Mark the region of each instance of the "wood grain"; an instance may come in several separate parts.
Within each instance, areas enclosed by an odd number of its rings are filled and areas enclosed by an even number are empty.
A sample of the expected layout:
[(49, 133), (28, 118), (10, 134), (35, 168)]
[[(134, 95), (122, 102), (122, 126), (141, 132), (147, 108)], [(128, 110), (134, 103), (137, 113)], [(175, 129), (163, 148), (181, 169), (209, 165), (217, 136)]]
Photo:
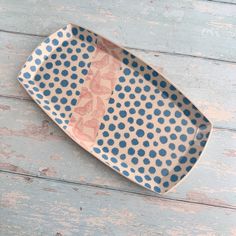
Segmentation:
[[(197, 58), (159, 53), (147, 52), (140, 50), (130, 50), (135, 54), (149, 63), (155, 68), (166, 76), (172, 83), (176, 84), (179, 89), (190, 98), (194, 104), (198, 106), (203, 113), (212, 121), (214, 125), (227, 128), (236, 128), (236, 108), (235, 104), (236, 98), (236, 84), (235, 80), (236, 64), (232, 63), (220, 63), (215, 61)], [(13, 96), (23, 98), (28, 98), (28, 96), (16, 80), (17, 75), (19, 72), (21, 67), (34, 48), (43, 40), (43, 38), (5, 33), (0, 33), (0, 39), (1, 43), (0, 48), (1, 52), (0, 57), (0, 95), (9, 96)]]
[[(235, 80), (236, 64), (236, 0), (200, 0), (176, 1), (166, 0), (120, 1), (52, 0), (25, 0), (25, 2), (0, 0), (0, 166), (0, 235), (53, 235), (57, 236), (72, 235), (207, 235), (236, 235), (236, 171), (236, 84)], [(213, 122), (215, 128), (209, 143), (200, 161), (183, 182), (165, 196), (159, 196), (132, 183), (108, 168), (77, 145), (58, 128), (28, 96), (15, 79), (26, 58), (37, 45), (48, 35), (70, 22), (82, 25), (126, 47), (152, 65), (172, 82), (200, 108)]]
[(190, 1), (152, 0), (138, 1), (132, 0), (128, 2), (124, 0), (116, 1), (101, 1), (71, 0), (65, 1), (61, 0), (43, 1), (36, 1), (26, 0), (23, 4), (18, 0), (7, 1), (1, 0), (0, 29), (39, 35), (48, 35), (70, 22), (84, 26), (124, 46), (155, 51), (161, 51), (205, 57), (232, 61), (236, 61), (236, 46), (235, 42), (236, 32), (236, 6), (232, 4), (224, 4), (216, 2), (188, 0)]
[(236, 4), (236, 0), (207, 0), (205, 1), (216, 2), (224, 4), (231, 4), (235, 5)]
[(146, 235), (183, 235), (235, 235), (235, 222), (236, 212), (232, 210), (173, 201), (127, 193), (122, 193), (117, 191), (101, 189), (94, 187), (79, 186), (71, 184), (60, 184), (56, 182), (33, 178), (28, 179), (22, 176), (0, 173), (2, 182), (1, 187), (2, 192), (0, 201), (1, 209), (0, 215), (1, 223), (0, 223), (2, 235), (33, 235), (49, 235)]
[[(152, 194), (152, 193), (132, 183), (119, 175), (103, 164), (81, 148), (62, 132), (35, 103), (27, 101), (4, 98), (0, 98), (0, 107), (2, 116), (0, 118), (0, 162), (0, 169), (10, 171), (59, 179), (64, 181), (75, 182), (88, 185), (97, 185), (101, 187), (119, 189), (123, 191), (137, 192), (147, 194)], [(236, 177), (235, 169), (236, 163), (236, 132), (215, 129), (208, 145), (198, 165), (192, 170), (190, 175), (177, 187), (171, 192), (164, 196), (170, 198), (196, 202), (213, 205), (217, 205), (232, 208), (236, 208), (236, 187), (235, 189)]]

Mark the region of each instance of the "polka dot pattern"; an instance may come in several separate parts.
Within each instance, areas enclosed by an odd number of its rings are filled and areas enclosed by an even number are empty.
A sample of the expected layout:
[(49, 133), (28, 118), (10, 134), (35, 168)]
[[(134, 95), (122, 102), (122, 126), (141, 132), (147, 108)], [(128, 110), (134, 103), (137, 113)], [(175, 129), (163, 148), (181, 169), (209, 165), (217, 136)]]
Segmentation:
[[(78, 26), (68, 25), (47, 38), (28, 58), (19, 75), (18, 79), (31, 96), (52, 119), (73, 139), (107, 165), (122, 175), (144, 187), (158, 193), (166, 192), (179, 182), (192, 168), (199, 158), (208, 139), (211, 128), (211, 124), (201, 112), (177, 89), (148, 65), (128, 52), (103, 39), (97, 35)], [(72, 123), (73, 127), (75, 136), (71, 132)]]
[[(98, 154), (106, 157), (105, 162), (112, 167), (111, 162), (115, 163), (119, 173), (129, 177), (133, 181), (149, 189), (159, 193), (166, 192), (184, 177), (191, 169), (198, 159), (204, 147), (210, 131), (210, 124), (207, 120), (186, 97), (154, 70), (126, 51), (123, 51), (123, 74), (119, 77), (111, 97), (108, 102), (107, 109), (100, 127), (100, 131), (97, 138), (97, 145), (94, 151)], [(206, 127), (205, 130), (200, 127)], [(126, 165), (122, 165), (125, 161)]]
[[(95, 49), (95, 44), (96, 36), (92, 33), (83, 30), (82, 28), (69, 25), (44, 40), (44, 41), (34, 52), (28, 59), (24, 66), (23, 70), (20, 74), (18, 79), (24, 86), (39, 105), (43, 107), (54, 120), (65, 129), (68, 125), (73, 109), (77, 103), (77, 99), (80, 94), (85, 79), (90, 67), (90, 61), (93, 56), (93, 52)], [(83, 41), (79, 38), (80, 34), (84, 37)], [(56, 34), (59, 38), (54, 38)], [(75, 36), (75, 30), (77, 33)]]

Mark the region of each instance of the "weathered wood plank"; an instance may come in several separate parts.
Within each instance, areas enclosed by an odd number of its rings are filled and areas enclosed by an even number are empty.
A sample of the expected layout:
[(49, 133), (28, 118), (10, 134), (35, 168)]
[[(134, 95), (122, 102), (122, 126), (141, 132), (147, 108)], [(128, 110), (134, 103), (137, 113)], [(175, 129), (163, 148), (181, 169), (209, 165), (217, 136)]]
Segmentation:
[(36, 235), (145, 235), (235, 235), (236, 231), (235, 225), (236, 211), (234, 210), (173, 201), (144, 196), (116, 191), (101, 189), (94, 187), (81, 186), (70, 184), (65, 184), (33, 178), (25, 178), (21, 176), (1, 173), (1, 198), (0, 202), (1, 208), (0, 214), (1, 224), (1, 235), (32, 235), (32, 231)]
[[(1, 112), (0, 121), (0, 169), (36, 175), (89, 184), (148, 194), (152, 193), (132, 183), (108, 168), (81, 148), (62, 132), (40, 109), (35, 103), (13, 99), (1, 98), (0, 103)], [(228, 130), (219, 130), (215, 129), (213, 133), (208, 145), (198, 165), (194, 168), (186, 179), (171, 192), (164, 196), (171, 198), (175, 198), (190, 201), (194, 201), (209, 204), (236, 208), (236, 174), (235, 170), (236, 166), (236, 133)]]
[(175, 1), (167, 0), (151, 1), (147, 0), (143, 1), (138, 1), (132, 0), (128, 2), (124, 0), (116, 1), (101, 1), (71, 0), (65, 1), (61, 0), (43, 1), (34, 1), (26, 0), (23, 5), (20, 1), (15, 0), (9, 1), (1, 0), (0, 29), (15, 31), (33, 34), (48, 35), (69, 22), (80, 24), (103, 35), (116, 42), (118, 42), (124, 46), (159, 51), (165, 51), (173, 53), (188, 54), (197, 56), (214, 58), (225, 60), (236, 61), (236, 46), (235, 42), (236, 30), (236, 6), (231, 4), (222, 4), (217, 2), (188, 0), (190, 1)]
[[(141, 50), (130, 50), (136, 55), (148, 62), (169, 78), (170, 81), (177, 85), (180, 89), (185, 94), (206, 114), (209, 119), (213, 121), (214, 125), (232, 128), (236, 128), (236, 107), (235, 103), (236, 99), (236, 84), (235, 80), (236, 68), (236, 64), (219, 62), (197, 58), (159, 53), (146, 52)], [(19, 35), (4, 33), (0, 33), (0, 39), (1, 43), (0, 48), (1, 52), (0, 57), (0, 95), (23, 97), (28, 97), (26, 93), (18, 83), (16, 80), (17, 75), (22, 65), (25, 61), (27, 57), (31, 52), (43, 39), (38, 37)]]
[(205, 0), (207, 1), (214, 2), (218, 2), (224, 4), (236, 4), (236, 0)]

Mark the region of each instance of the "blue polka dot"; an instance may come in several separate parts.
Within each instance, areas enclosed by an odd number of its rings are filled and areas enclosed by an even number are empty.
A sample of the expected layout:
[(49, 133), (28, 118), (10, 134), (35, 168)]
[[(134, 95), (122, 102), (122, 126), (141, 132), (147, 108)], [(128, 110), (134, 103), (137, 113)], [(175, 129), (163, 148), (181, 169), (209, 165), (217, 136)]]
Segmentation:
[(113, 148), (112, 151), (113, 154), (116, 155), (119, 153), (119, 149), (117, 148)]
[(118, 124), (119, 129), (124, 129), (125, 128), (125, 124), (121, 122), (121, 123)]
[(143, 124), (143, 120), (141, 119), (137, 119), (136, 123), (139, 125), (142, 125)]
[(42, 53), (43, 52), (39, 49), (36, 49), (35, 53), (38, 55), (41, 55)]
[(136, 133), (138, 137), (143, 137), (144, 135), (144, 131), (140, 129), (139, 130), (138, 129)]
[(181, 167), (180, 166), (176, 166), (174, 169), (175, 172), (177, 172), (181, 171)]
[(149, 132), (147, 135), (148, 138), (151, 139), (154, 137), (154, 134)]
[(126, 147), (126, 142), (125, 141), (121, 141), (119, 144), (120, 147), (122, 148)]
[(42, 99), (44, 97), (40, 94), (35, 95), (40, 99)]
[(122, 175), (129, 176), (130, 175), (129, 172), (125, 171), (121, 172), (124, 174)]
[(173, 175), (172, 174), (171, 179), (172, 182), (176, 182), (178, 180), (178, 176), (177, 175)]
[(135, 157), (131, 159), (131, 161), (133, 164), (137, 164), (138, 163), (138, 159)]
[(75, 37), (78, 33), (78, 29), (74, 27), (72, 29), (72, 33)]
[(66, 87), (68, 85), (68, 81), (66, 80), (62, 80), (61, 82), (61, 86)]
[(136, 93), (140, 93), (142, 91), (140, 87), (136, 87), (135, 90)]
[(43, 76), (45, 80), (49, 80), (51, 76), (49, 75), (51, 74), (45, 73), (47, 74), (43, 74), (45, 75)]
[(151, 158), (155, 158), (156, 156), (156, 152), (153, 150), (152, 149), (149, 153), (149, 155)]
[(101, 152), (99, 148), (93, 148), (94, 151), (99, 154)]
[(52, 51), (52, 47), (48, 45), (46, 48), (47, 51), (50, 52)]
[(111, 160), (111, 162), (116, 163), (118, 162), (116, 158), (112, 157)]
[(187, 158), (185, 156), (181, 156), (179, 160), (180, 163), (183, 164), (187, 162)]
[(59, 105), (55, 105), (54, 107), (56, 110), (60, 110), (60, 106)]
[(163, 144), (167, 143), (168, 140), (166, 136), (161, 136), (160, 138), (160, 142)]
[(158, 167), (162, 166), (162, 161), (159, 159), (156, 160), (156, 164)]
[(138, 168), (139, 173), (144, 173), (144, 169), (145, 168), (142, 167)]
[(149, 102), (145, 104), (146, 108), (148, 109), (152, 108), (152, 103)]
[(36, 66), (31, 66), (30, 69), (32, 72), (36, 71)]
[(46, 62), (46, 67), (47, 69), (51, 69), (53, 66), (54, 65), (50, 62), (48, 62), (47, 64)]
[(60, 42), (56, 39), (53, 39), (52, 41), (53, 45), (57, 46), (59, 43)]
[(162, 183), (161, 182), (161, 178), (159, 176), (155, 176), (154, 179), (154, 181), (158, 184)]
[(143, 161), (144, 164), (146, 165), (150, 164), (150, 162), (148, 158), (144, 158)]
[(124, 74), (127, 75), (129, 75), (131, 73), (130, 69), (126, 68), (124, 70)]
[(92, 46), (88, 46), (87, 50), (89, 51), (87, 52), (92, 52), (96, 49)]
[(131, 91), (131, 87), (129, 86), (125, 86), (124, 90), (127, 92), (130, 92)]
[(120, 111), (119, 113), (122, 118), (126, 117), (127, 113), (127, 112), (123, 110), (124, 111)]
[(62, 120), (58, 118), (55, 118), (55, 119), (58, 124), (62, 124)]
[(46, 86), (45, 83), (41, 82), (40, 81), (39, 86), (40, 88), (44, 88)]
[(86, 53), (81, 56), (85, 59), (88, 59), (89, 57), (90, 56)]
[(63, 91), (59, 88), (57, 88), (56, 91), (57, 94), (61, 94), (62, 92)]
[(60, 30), (57, 34), (59, 38), (60, 36), (60, 38), (63, 37), (63, 34)]
[(51, 94), (50, 90), (46, 90), (43, 92), (45, 96), (49, 96)]
[(54, 104), (55, 103), (58, 101), (58, 97), (54, 96), (51, 98), (51, 100)]
[(144, 156), (145, 155), (145, 151), (143, 149), (139, 149), (138, 152), (139, 157), (140, 156)]
[(193, 134), (194, 133), (194, 129), (190, 127), (188, 128), (187, 129), (187, 133), (189, 134)]
[(80, 72), (84, 75), (87, 75), (88, 71), (89, 70), (84, 69)]
[(161, 113), (162, 112), (158, 109), (155, 109), (154, 112), (155, 115), (160, 115)]
[(67, 99), (63, 97), (63, 98), (60, 100), (62, 104), (66, 104), (67, 103)]
[(68, 46), (68, 42), (66, 41), (65, 40), (62, 44), (63, 48), (64, 47)]
[(165, 81), (161, 81), (160, 84), (161, 87), (164, 88), (166, 87), (166, 82)]
[(30, 73), (26, 72), (22, 75), (27, 79), (29, 79), (31, 77)]
[(158, 121), (160, 124), (164, 124), (164, 120), (161, 116), (159, 119), (158, 117)]
[(143, 144), (145, 147), (149, 147), (150, 145), (148, 141), (144, 141)]
[(144, 181), (143, 180), (142, 177), (138, 176), (135, 176), (136, 181), (140, 183)]
[(46, 110), (50, 110), (50, 107), (46, 105), (42, 107)]
[(190, 116), (190, 111), (186, 109), (183, 111), (186, 116)]
[(135, 152), (134, 148), (129, 148), (128, 150), (128, 154), (131, 155), (133, 155)]
[(41, 60), (40, 59), (36, 59), (35, 62), (38, 66), (41, 62)]
[(71, 55), (71, 60), (74, 61), (75, 61), (79, 58), (75, 55), (73, 55), (72, 57)]
[(189, 153), (192, 154), (196, 153), (197, 152), (196, 148), (190, 148)]
[(197, 159), (194, 157), (190, 159), (190, 161), (192, 164), (196, 163)]
[(150, 173), (153, 174), (157, 171), (156, 170), (154, 167), (150, 167), (149, 170)]
[(161, 170), (161, 174), (164, 176), (167, 176), (169, 173), (168, 169), (165, 168)]
[(151, 78), (152, 77), (148, 74), (144, 74), (144, 77), (148, 82)]
[(126, 58), (124, 58), (123, 61), (123, 63), (127, 65), (129, 62), (130, 61)]
[(161, 150), (160, 148), (159, 153), (161, 156), (165, 156), (166, 154), (166, 150), (162, 149)]

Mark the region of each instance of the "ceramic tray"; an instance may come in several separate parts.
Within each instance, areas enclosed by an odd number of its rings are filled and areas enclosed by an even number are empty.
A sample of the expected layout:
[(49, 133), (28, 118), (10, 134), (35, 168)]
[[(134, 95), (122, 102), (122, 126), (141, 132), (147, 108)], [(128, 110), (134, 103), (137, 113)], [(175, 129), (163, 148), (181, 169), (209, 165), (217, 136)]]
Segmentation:
[(33, 52), (28, 58), (19, 75), (18, 79), (37, 104), (77, 143), (104, 163), (127, 178), (146, 188), (159, 193), (164, 193), (173, 187), (188, 173), (198, 160), (206, 144), (211, 128), (210, 122), (178, 89), (152, 68), (126, 50), (90, 31), (78, 26), (69, 24), (44, 40)]

